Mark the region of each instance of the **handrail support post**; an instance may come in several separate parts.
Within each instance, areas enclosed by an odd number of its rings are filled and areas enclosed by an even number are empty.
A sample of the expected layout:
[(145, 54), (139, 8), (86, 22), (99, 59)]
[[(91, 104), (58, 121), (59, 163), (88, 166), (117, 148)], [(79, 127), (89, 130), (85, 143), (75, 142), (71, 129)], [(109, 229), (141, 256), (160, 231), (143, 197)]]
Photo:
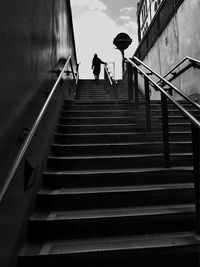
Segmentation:
[(73, 77), (73, 78), (76, 82), (76, 78), (74, 72), (72, 61), (71, 57), (70, 60), (70, 65)]
[(194, 177), (195, 193), (195, 202), (196, 220), (196, 229), (198, 236), (200, 233), (200, 132), (198, 127), (192, 123), (191, 122), (192, 138), (193, 156)]
[(135, 104), (138, 105), (139, 103), (139, 91), (138, 87), (139, 89), (138, 84), (138, 72), (136, 68), (134, 66), (133, 72), (134, 70), (134, 82), (135, 96)]
[(128, 75), (128, 97), (129, 101), (132, 101), (133, 99), (133, 68), (131, 64), (129, 63), (127, 63)]
[(165, 168), (169, 168), (170, 166), (170, 159), (169, 142), (169, 131), (168, 114), (168, 102), (167, 97), (163, 94), (161, 94), (162, 112), (162, 122), (163, 134), (163, 138), (164, 158), (164, 166)]
[(149, 82), (149, 81), (145, 76), (144, 81), (145, 91), (145, 95), (146, 111), (146, 123), (147, 131), (151, 131), (151, 113), (150, 98)]

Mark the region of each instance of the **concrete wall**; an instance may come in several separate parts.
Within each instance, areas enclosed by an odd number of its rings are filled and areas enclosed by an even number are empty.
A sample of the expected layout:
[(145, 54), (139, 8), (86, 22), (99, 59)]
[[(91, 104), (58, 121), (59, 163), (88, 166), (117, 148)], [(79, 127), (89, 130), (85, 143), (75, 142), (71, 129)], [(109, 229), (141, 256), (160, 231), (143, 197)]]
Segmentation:
[[(156, 70), (159, 74), (164, 75), (170, 70), (186, 56), (190, 56), (199, 60), (200, 58), (200, 0), (185, 0), (179, 8), (177, 12), (149, 52), (145, 58), (144, 63)], [(177, 87), (188, 95), (200, 94), (200, 70), (192, 69), (183, 74), (173, 82)], [(159, 98), (159, 94), (155, 93), (152, 89), (152, 98)]]
[[(66, 57), (72, 55), (74, 65), (76, 65), (76, 58), (71, 17), (70, 0), (8, 0), (0, 2), (0, 111), (0, 160), (1, 164), (0, 173), (0, 190), (7, 176), (8, 168), (15, 157), (22, 143), (19, 139), (19, 135), (24, 127), (31, 127), (43, 105), (47, 97), (47, 93), (52, 86), (55, 75), (52, 70), (60, 57)], [(18, 239), (28, 210), (35, 191), (40, 181), (35, 181), (36, 177), (40, 177), (42, 170), (42, 160), (52, 132), (54, 127), (59, 104), (61, 103), (69, 86), (69, 81), (61, 88), (59, 88), (47, 112), (26, 156), (30, 164), (37, 167), (37, 172), (34, 176), (34, 180), (29, 189), (25, 185), (26, 176), (24, 173), (24, 160), (4, 200), (0, 205), (0, 265), (5, 267), (10, 266), (10, 262), (16, 258), (12, 256), (17, 255), (18, 247)]]

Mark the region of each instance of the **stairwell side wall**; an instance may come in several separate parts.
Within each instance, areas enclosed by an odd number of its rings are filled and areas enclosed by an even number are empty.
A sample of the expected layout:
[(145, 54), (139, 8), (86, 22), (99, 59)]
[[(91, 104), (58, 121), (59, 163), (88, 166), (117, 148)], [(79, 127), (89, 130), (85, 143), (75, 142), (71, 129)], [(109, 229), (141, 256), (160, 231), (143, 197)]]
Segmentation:
[[(180, 6), (175, 14), (149, 51), (143, 60), (145, 64), (151, 67), (161, 75), (165, 75), (169, 71), (185, 57), (188, 56), (195, 58), (199, 60), (200, 58), (200, 19), (199, 15), (200, 11), (200, 4), (199, 0), (185, 0)], [(193, 97), (196, 95), (200, 94), (200, 70), (192, 68), (173, 81), (173, 84), (187, 95)], [(152, 90), (151, 99), (160, 99), (160, 94)], [(178, 98), (176, 94), (174, 96)], [(140, 83), (142, 84), (142, 80)]]
[[(20, 134), (24, 127), (31, 128), (47, 98), (49, 91), (52, 87), (56, 75), (51, 72), (59, 58), (72, 55), (73, 65), (76, 66), (76, 55), (71, 14), (70, 1), (66, 0), (15, 0), (11, 1), (1, 1), (0, 6), (0, 34), (1, 38), (0, 47), (0, 119), (1, 123), (0, 138), (0, 160), (1, 164), (0, 173), (0, 189), (5, 180), (10, 165), (17, 153), (22, 143), (19, 139)], [(0, 266), (14, 266), (17, 250), (19, 246), (17, 242), (19, 237), (26, 214), (31, 200), (39, 182), (36, 182), (36, 178), (40, 177), (43, 157), (54, 127), (58, 111), (58, 107), (61, 103), (70, 85), (70, 79), (66, 84), (59, 88), (44, 117), (30, 148), (26, 154), (27, 164), (23, 161), (7, 194), (0, 206)], [(30, 168), (36, 168), (36, 172), (30, 175)]]

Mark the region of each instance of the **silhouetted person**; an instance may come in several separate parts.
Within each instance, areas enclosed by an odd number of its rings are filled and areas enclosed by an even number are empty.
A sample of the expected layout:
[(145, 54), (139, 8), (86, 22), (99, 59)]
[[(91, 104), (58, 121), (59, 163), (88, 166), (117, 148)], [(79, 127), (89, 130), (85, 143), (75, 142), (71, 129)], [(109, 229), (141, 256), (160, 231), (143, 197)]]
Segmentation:
[(92, 65), (93, 73), (96, 81), (97, 80), (99, 79), (99, 75), (101, 70), (101, 64), (107, 64), (104, 62), (99, 58), (98, 58), (97, 54), (95, 54), (92, 61)]

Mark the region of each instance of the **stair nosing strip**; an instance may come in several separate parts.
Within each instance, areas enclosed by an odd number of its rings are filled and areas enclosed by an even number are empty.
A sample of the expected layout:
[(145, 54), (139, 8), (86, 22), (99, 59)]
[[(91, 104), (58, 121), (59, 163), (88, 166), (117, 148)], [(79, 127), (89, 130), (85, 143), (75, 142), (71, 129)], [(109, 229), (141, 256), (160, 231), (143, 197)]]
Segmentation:
[[(186, 214), (195, 213), (195, 204), (181, 204), (179, 205), (170, 205), (143, 207), (136, 207), (132, 208), (128, 207), (121, 208), (99, 209), (82, 210), (72, 211), (55, 211), (49, 212), (46, 216), (44, 212), (42, 215), (37, 215), (37, 212), (31, 216), (30, 220), (33, 222), (38, 221), (47, 222), (45, 221), (76, 220), (83, 220), (104, 219), (102, 218), (108, 219), (114, 218), (137, 217), (143, 217), (154, 216), (165, 215)], [(57, 216), (61, 216), (58, 219)], [(62, 217), (63, 214), (63, 219)]]
[(113, 193), (137, 192), (141, 192), (160, 191), (171, 190), (175, 190), (180, 189), (178, 190), (187, 189), (194, 189), (194, 183), (175, 183), (173, 184), (169, 183), (171, 184), (166, 184), (146, 185), (124, 186), (118, 186), (100, 187), (80, 188), (76, 188), (68, 189), (64, 188), (60, 189), (52, 189), (52, 190), (45, 188), (39, 190), (37, 194), (40, 195), (52, 195), (56, 196), (62, 195), (91, 194)]
[[(163, 157), (163, 153), (158, 153), (152, 154), (122, 154), (118, 155), (114, 154), (108, 155), (92, 155), (74, 156), (58, 156), (50, 155), (49, 154), (48, 159), (55, 160), (53, 159), (60, 160), (81, 160), (100, 159), (112, 159), (129, 158), (134, 158), (155, 157)], [(170, 153), (170, 156), (175, 156), (173, 157), (180, 156), (191, 156), (192, 154), (192, 152), (184, 152), (182, 153)]]
[(148, 172), (167, 171), (172, 170), (177, 171), (175, 170), (182, 171), (188, 171), (193, 172), (193, 167), (189, 166), (181, 167), (172, 167), (168, 169), (160, 167), (158, 168), (143, 168), (125, 169), (112, 169), (94, 170), (89, 170), (71, 171), (49, 171), (45, 171), (42, 173), (47, 174), (67, 175), (65, 174), (74, 175), (87, 175), (100, 174), (123, 173), (135, 173)]

